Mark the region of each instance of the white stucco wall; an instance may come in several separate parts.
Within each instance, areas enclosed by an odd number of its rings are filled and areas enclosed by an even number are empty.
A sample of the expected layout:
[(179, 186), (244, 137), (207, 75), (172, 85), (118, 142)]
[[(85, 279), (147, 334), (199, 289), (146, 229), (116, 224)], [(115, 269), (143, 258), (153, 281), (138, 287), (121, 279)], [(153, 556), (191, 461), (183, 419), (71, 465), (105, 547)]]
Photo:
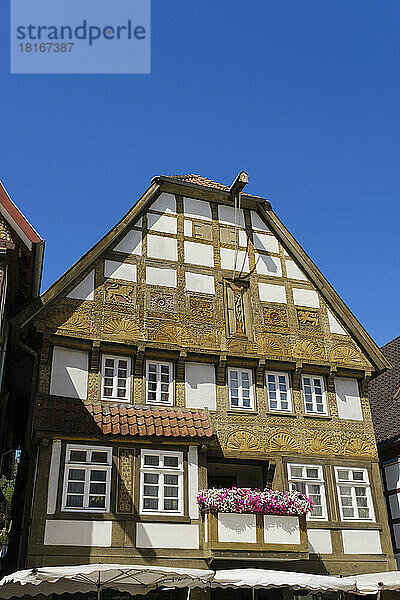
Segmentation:
[(285, 287), (280, 285), (276, 285), (264, 283), (258, 283), (259, 291), (260, 301), (270, 302), (274, 302), (286, 304), (287, 303), (286, 292)]
[(199, 529), (197, 525), (170, 523), (150, 523), (137, 523), (136, 536), (136, 547), (141, 548), (165, 548), (188, 549), (195, 549), (199, 548)]
[(224, 513), (218, 513), (218, 542), (225, 542), (256, 543), (256, 514)]
[(151, 210), (157, 211), (162, 213), (171, 214), (176, 214), (176, 202), (175, 195), (168, 193), (163, 192), (151, 206)]
[(161, 268), (155, 267), (146, 267), (146, 284), (150, 285), (154, 285), (168, 287), (176, 287), (177, 282), (177, 278), (176, 269)]
[(94, 269), (66, 296), (69, 298), (84, 300), (94, 300)]
[(194, 291), (201, 292), (209, 294), (215, 294), (214, 277), (215, 276), (196, 273), (186, 271), (185, 276), (185, 280), (186, 284), (185, 286), (186, 290), (190, 291)]
[(382, 552), (380, 537), (380, 532), (373, 530), (342, 530), (342, 535), (344, 551), (345, 554), (381, 554)]
[(255, 252), (256, 272), (261, 275), (271, 276), (282, 277), (282, 271), (280, 258), (268, 255), (256, 253)]
[(141, 255), (141, 250), (142, 232), (134, 229), (130, 230), (114, 248), (114, 251), (123, 253), (128, 254)]
[(63, 396), (74, 398), (86, 399), (87, 395), (88, 375), (88, 352), (59, 347), (55, 346), (53, 350), (50, 389), (50, 395)]
[(199, 489), (198, 472), (199, 468), (198, 461), (198, 450), (197, 446), (189, 446), (188, 457), (188, 488), (189, 510), (189, 517), (192, 519), (199, 519), (199, 508), (196, 500)]
[(163, 215), (149, 213), (147, 214), (148, 228), (149, 230), (173, 234), (177, 234), (177, 220), (175, 216)]
[(147, 253), (148, 257), (174, 261), (177, 261), (177, 240), (173, 238), (164, 237), (156, 235), (148, 234), (147, 237)]
[(71, 520), (47, 520), (45, 526), (44, 545), (80, 546), (105, 547), (110, 547), (112, 539), (112, 521), (93, 521)]
[(187, 237), (193, 237), (193, 222), (189, 220), (185, 219), (184, 222), (184, 236)]
[(277, 238), (273, 236), (258, 232), (253, 232), (253, 241), (255, 249), (279, 254), (279, 246)]
[(54, 514), (56, 510), (57, 495), (58, 489), (58, 483), (60, 466), (61, 448), (61, 439), (54, 439), (52, 443), (52, 448), (48, 481), (47, 513), (48, 514)]
[(356, 379), (335, 377), (334, 380), (338, 413), (339, 418), (353, 420), (362, 421), (363, 417), (361, 403), (359, 393), (358, 383)]
[(294, 304), (297, 306), (307, 307), (314, 308), (319, 308), (320, 304), (319, 303), (319, 297), (317, 292), (313, 290), (304, 289), (298, 288), (293, 288), (293, 292)]
[(293, 260), (285, 260), (286, 263), (287, 277), (292, 279), (301, 280), (307, 281), (307, 278), (297, 265)]
[(210, 203), (202, 200), (184, 197), (183, 201), (184, 205), (184, 213), (185, 217), (187, 217), (210, 221), (212, 220), (212, 216)]
[(327, 311), (328, 316), (329, 326), (331, 333), (342, 335), (347, 335), (347, 333), (343, 328), (335, 317), (329, 309)]
[(299, 518), (295, 516), (267, 515), (264, 515), (264, 542), (270, 544), (300, 544), (300, 531)]
[(194, 264), (211, 267), (213, 267), (214, 263), (213, 246), (209, 244), (203, 244), (195, 242), (185, 241), (184, 244), (184, 249), (185, 261), (189, 263)]
[(185, 384), (186, 406), (189, 408), (203, 408), (207, 407), (211, 410), (216, 410), (216, 396), (215, 373), (215, 369), (214, 365), (204, 363), (192, 362), (185, 362)]
[(105, 260), (104, 273), (105, 277), (107, 278), (124, 280), (132, 282), (136, 282), (136, 265), (134, 264), (125, 263), (109, 260)]
[(221, 268), (227, 270), (233, 271), (234, 269), (235, 255), (236, 257), (236, 272), (249, 272), (249, 267), (248, 254), (246, 251), (240, 250), (235, 253), (235, 250), (226, 248), (221, 248), (220, 252), (221, 256)]
[[(234, 226), (235, 224), (235, 211), (233, 206), (222, 205), (218, 205), (218, 216), (220, 224), (224, 224)], [(237, 226), (240, 227), (245, 228), (245, 223), (243, 210), (239, 209), (237, 212)]]
[(266, 232), (270, 231), (270, 230), (266, 224), (256, 211), (250, 211), (252, 228), (255, 230), (266, 231)]
[(309, 552), (319, 554), (332, 554), (332, 549), (331, 534), (330, 530), (324, 529), (307, 529), (308, 540), (309, 544)]

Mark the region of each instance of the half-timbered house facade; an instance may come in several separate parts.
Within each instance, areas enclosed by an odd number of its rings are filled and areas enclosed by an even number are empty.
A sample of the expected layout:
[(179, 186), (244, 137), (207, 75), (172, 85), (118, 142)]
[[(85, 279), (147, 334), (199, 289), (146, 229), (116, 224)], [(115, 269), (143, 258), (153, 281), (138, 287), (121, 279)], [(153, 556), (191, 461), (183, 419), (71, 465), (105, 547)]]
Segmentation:
[[(248, 177), (242, 171), (230, 188), (197, 176), (158, 176), (119, 223), (18, 318), (19, 329), (30, 334), (30, 342), (38, 356), (36, 382), (33, 397), (31, 459), (36, 473), (27, 494), (19, 567), (97, 562), (168, 564), (196, 567), (253, 565), (337, 574), (391, 570), (394, 563), (379, 474), (377, 453), (367, 394), (367, 381), (389, 366), (381, 352), (263, 198), (243, 192)], [(314, 511), (306, 517), (200, 511), (196, 499), (199, 489), (236, 487), (301, 491), (314, 500)]]

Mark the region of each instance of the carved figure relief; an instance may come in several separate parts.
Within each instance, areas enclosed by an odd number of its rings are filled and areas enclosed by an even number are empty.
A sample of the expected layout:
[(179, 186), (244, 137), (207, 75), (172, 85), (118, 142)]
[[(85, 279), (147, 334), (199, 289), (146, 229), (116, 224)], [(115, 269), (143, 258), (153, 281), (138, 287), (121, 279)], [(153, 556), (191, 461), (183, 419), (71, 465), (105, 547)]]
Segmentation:
[(320, 329), (320, 320), (319, 313), (316, 311), (301, 309), (297, 309), (297, 317), (299, 326), (304, 327), (311, 329)]
[(233, 433), (228, 436), (226, 443), (226, 450), (248, 452), (255, 451), (253, 452), (261, 451), (261, 444), (259, 439), (252, 433), (246, 429), (239, 429)]
[(282, 326), (287, 327), (288, 323), (287, 317), (287, 313), (286, 309), (277, 309), (273, 308), (263, 307), (264, 324), (269, 325)]
[(133, 304), (134, 300), (134, 285), (127, 284), (113, 283), (107, 282), (105, 285), (105, 300), (111, 302), (121, 302)]

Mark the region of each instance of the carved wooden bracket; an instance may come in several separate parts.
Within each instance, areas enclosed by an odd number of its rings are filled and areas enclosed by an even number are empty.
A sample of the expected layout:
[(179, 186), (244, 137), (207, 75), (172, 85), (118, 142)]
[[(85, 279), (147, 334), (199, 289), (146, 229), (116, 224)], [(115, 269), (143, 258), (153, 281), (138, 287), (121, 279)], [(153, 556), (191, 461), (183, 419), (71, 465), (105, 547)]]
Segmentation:
[(217, 385), (225, 385), (226, 381), (227, 356), (225, 355), (221, 355), (217, 366)]
[(137, 377), (141, 377), (143, 373), (143, 365), (145, 354), (145, 347), (144, 345), (140, 345), (137, 349), (135, 363), (134, 372), (134, 376)]
[(100, 341), (96, 340), (95, 339), (92, 343), (91, 355), (90, 360), (90, 369), (91, 371), (98, 372), (100, 367), (99, 363), (100, 361)]
[(257, 386), (262, 387), (264, 386), (264, 376), (266, 364), (265, 363), (265, 359), (261, 358), (258, 365), (256, 369), (256, 382)]
[(299, 388), (300, 390), (300, 381), (303, 367), (303, 363), (301, 362), (296, 362), (296, 367), (292, 375), (293, 384), (293, 388), (298, 390)]
[(45, 363), (47, 363), (49, 359), (50, 349), (50, 336), (48, 332), (44, 332), (43, 334), (41, 352), (41, 361)]
[(336, 366), (332, 366), (331, 365), (329, 374), (327, 378), (327, 383), (328, 391), (331, 392), (335, 392), (335, 390), (334, 379), (337, 374), (337, 368)]
[(178, 381), (184, 381), (185, 379), (185, 363), (187, 359), (187, 352), (181, 350), (177, 363), (176, 376)]

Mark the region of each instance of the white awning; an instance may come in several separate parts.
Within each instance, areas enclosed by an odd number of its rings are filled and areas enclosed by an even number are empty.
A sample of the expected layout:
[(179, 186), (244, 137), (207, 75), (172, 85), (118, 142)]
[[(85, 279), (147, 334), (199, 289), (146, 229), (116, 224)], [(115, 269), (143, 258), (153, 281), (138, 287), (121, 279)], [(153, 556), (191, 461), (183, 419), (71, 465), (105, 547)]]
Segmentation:
[(144, 594), (159, 587), (202, 587), (208, 584), (215, 572), (208, 570), (162, 567), (138, 565), (93, 564), (67, 567), (46, 567), (19, 571), (3, 578), (0, 582), (0, 598), (5, 599), (27, 595), (35, 596), (41, 594), (45, 595), (94, 591), (98, 591), (98, 598), (102, 589), (113, 589), (132, 594)]
[(295, 590), (305, 589), (317, 592), (330, 591), (356, 591), (355, 578), (350, 577), (344, 578), (337, 577), (285, 571), (268, 570), (258, 569), (233, 569), (231, 570), (223, 570), (217, 571), (211, 583), (212, 587), (235, 588), (273, 588), (288, 587)]
[(355, 576), (351, 579), (355, 579), (357, 588), (356, 593), (363, 595), (378, 593), (381, 590), (385, 590), (400, 591), (400, 571), (392, 571), (388, 572), (365, 574)]

